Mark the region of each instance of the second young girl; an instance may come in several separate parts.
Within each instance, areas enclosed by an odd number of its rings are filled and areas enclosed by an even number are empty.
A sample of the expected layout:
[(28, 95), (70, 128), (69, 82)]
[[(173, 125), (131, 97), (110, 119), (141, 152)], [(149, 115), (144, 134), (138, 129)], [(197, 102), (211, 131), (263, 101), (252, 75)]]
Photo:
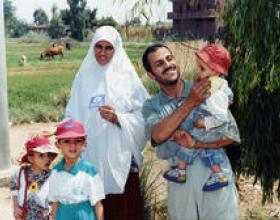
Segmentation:
[(18, 169), (12, 179), (10, 187), (13, 199), (14, 213), (14, 218), (16, 219), (33, 220), (31, 219), (49, 220), (50, 208), (48, 204), (48, 194), (49, 190), (48, 185), (48, 179), (51, 173), (49, 168), (52, 162), (55, 158), (58, 152), (56, 148), (50, 144), (49, 138), (38, 136), (31, 138), (25, 143), (25, 153), (20, 160), (21, 164), (20, 169)]

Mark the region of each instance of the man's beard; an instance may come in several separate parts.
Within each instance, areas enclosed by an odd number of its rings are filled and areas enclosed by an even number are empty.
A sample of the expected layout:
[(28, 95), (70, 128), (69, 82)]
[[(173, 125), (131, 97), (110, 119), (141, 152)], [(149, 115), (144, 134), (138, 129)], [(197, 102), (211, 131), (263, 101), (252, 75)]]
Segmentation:
[(176, 79), (172, 80), (166, 80), (161, 77), (157, 76), (156, 75), (155, 79), (159, 84), (166, 85), (173, 85), (177, 84), (177, 83), (179, 79), (179, 74), (178, 74)]
[[(165, 85), (169, 86), (167, 85), (176, 85), (179, 79), (180, 79), (180, 75), (178, 67), (175, 67), (177, 71), (177, 78), (173, 80), (167, 80), (163, 78), (160, 76), (158, 76), (154, 75), (155, 79), (159, 84)], [(173, 67), (169, 67), (169, 68), (163, 71), (163, 73), (169, 71), (169, 69), (175, 68)]]

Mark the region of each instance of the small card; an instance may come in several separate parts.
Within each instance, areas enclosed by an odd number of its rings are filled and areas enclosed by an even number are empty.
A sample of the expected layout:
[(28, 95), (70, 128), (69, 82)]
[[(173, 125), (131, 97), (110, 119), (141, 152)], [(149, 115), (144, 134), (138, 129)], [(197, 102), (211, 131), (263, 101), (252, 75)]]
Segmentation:
[(100, 94), (102, 95), (98, 95), (94, 96), (90, 99), (89, 108), (94, 108), (105, 105), (105, 94)]

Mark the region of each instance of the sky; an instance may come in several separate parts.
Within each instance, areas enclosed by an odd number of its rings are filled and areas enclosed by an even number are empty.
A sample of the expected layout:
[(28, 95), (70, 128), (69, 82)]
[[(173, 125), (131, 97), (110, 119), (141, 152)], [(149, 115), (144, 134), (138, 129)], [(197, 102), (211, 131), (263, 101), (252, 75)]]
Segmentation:
[[(30, 24), (33, 20), (33, 14), (34, 10), (38, 8), (43, 8), (50, 18), (51, 14), (51, 9), (54, 3), (57, 5), (58, 9), (68, 8), (67, 0), (11, 0), (13, 4), (16, 8), (16, 16), (19, 18), (24, 20)], [(93, 8), (97, 8), (97, 18), (107, 17), (108, 16), (112, 16), (116, 21), (120, 23), (124, 23), (129, 16), (129, 9), (134, 1), (132, 0), (126, 0), (127, 4), (113, 3), (113, 0), (87, 0), (87, 7), (91, 9)], [(161, 6), (152, 5), (153, 11), (153, 16), (150, 22), (155, 22), (160, 20), (166, 22), (172, 22), (169, 20), (167, 20), (167, 12), (170, 12), (172, 9), (172, 3), (168, 0), (161, 0)]]

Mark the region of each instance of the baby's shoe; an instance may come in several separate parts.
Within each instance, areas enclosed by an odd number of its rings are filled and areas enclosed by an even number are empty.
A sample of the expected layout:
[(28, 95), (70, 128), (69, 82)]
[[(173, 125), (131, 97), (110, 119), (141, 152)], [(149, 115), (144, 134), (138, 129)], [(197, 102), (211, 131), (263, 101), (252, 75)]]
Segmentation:
[(163, 177), (169, 181), (177, 183), (185, 183), (186, 181), (186, 170), (184, 169), (180, 169), (176, 166), (177, 167), (170, 167), (172, 168), (168, 170), (164, 173)]
[(220, 172), (218, 173), (212, 173), (211, 175), (203, 187), (203, 191), (212, 191), (217, 190), (228, 185), (228, 178), (224, 173)]

